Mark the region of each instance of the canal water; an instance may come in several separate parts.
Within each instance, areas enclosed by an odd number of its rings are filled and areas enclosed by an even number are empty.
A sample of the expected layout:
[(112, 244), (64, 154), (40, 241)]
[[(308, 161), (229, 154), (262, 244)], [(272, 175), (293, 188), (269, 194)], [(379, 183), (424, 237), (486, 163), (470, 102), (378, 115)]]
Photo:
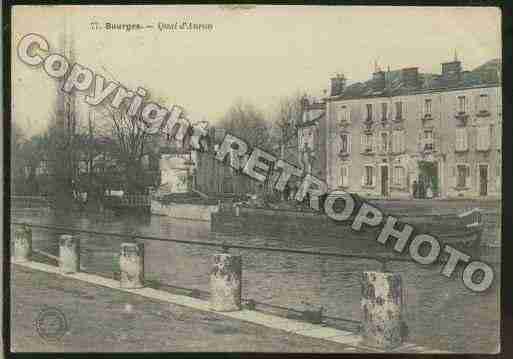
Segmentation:
[[(422, 266), (411, 263), (392, 262), (387, 265), (388, 270), (401, 274), (404, 288), (404, 315), (409, 331), (409, 341), (438, 349), (460, 352), (489, 352), (498, 350), (500, 305), (499, 300), (500, 266), (498, 262), (500, 247), (492, 239), (490, 244), (482, 249), (493, 266), (496, 274), (494, 285), (484, 293), (473, 293), (464, 286), (461, 280), (461, 272), (453, 274), (453, 279), (440, 275), (441, 265)], [(362, 270), (380, 270), (380, 264), (371, 260), (337, 258), (275, 252), (231, 249), (230, 253), (241, 253), (243, 260), (243, 297), (267, 305), (301, 310), (322, 307), (325, 315), (332, 318), (338, 327), (356, 330), (355, 321), (361, 320), (360, 305), (360, 281)], [(11, 215), (14, 221), (70, 227), (102, 232), (126, 233), (177, 239), (207, 241), (225, 241), (231, 244), (284, 247), (329, 252), (344, 252), (343, 241), (314, 240), (285, 233), (278, 233), (274, 236), (254, 236), (244, 235), (228, 236), (210, 232), (210, 223), (175, 219), (159, 216), (117, 216), (110, 214), (68, 214), (33, 209), (29, 210), (14, 210)], [(181, 244), (151, 240), (145, 240), (145, 264), (146, 278), (177, 287), (208, 291), (208, 276), (211, 265), (211, 255), (219, 250), (215, 247)], [(82, 265), (85, 271), (111, 276), (117, 269), (117, 257), (122, 239), (112, 236), (81, 234)], [(57, 255), (58, 250), (58, 232), (34, 228), (33, 233), (34, 248)], [(361, 253), (365, 253), (365, 244), (362, 243)]]

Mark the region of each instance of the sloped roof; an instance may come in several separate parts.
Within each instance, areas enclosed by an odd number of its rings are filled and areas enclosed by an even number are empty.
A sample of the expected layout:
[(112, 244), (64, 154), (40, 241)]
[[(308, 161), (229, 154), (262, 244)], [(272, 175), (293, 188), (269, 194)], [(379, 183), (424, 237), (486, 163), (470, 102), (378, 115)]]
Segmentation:
[(418, 73), (418, 80), (419, 83), (417, 87), (409, 86), (403, 81), (402, 70), (389, 71), (385, 72), (385, 79), (386, 85), (385, 89), (378, 91), (373, 90), (373, 80), (371, 79), (364, 82), (353, 83), (345, 88), (342, 94), (330, 97), (330, 99), (353, 99), (371, 97), (393, 96), (424, 92), (434, 91), (452, 88), (464, 88), (487, 85), (499, 85), (499, 74), (501, 70), (501, 59), (492, 59), (470, 71), (462, 71), (462, 75), (460, 81), (449, 86), (440, 74), (424, 73)]

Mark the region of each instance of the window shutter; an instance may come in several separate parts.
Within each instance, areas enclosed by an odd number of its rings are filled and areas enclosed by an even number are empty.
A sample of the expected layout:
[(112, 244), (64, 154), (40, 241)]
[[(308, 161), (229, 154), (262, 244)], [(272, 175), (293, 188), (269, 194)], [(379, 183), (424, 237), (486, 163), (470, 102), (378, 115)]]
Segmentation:
[(462, 136), (461, 129), (456, 128), (456, 139), (455, 148), (457, 151), (461, 151), (462, 149)]
[(347, 152), (350, 153), (351, 153), (351, 134), (347, 134)]
[(408, 115), (408, 106), (407, 101), (403, 101), (402, 104), (402, 114), (404, 119), (406, 119)]
[(496, 145), (497, 150), (502, 150), (502, 124), (503, 123), (499, 122), (496, 127), (495, 133), (495, 137)]
[(485, 150), (488, 150), (490, 147), (491, 128), (488, 124), (484, 129), (484, 144)]
[(398, 133), (399, 137), (399, 152), (401, 153), (405, 151), (405, 131), (403, 130)]
[(376, 167), (372, 166), (374, 167), (370, 167), (372, 168), (372, 186), (375, 186), (377, 182), (377, 174)]
[(364, 186), (365, 184), (366, 168), (365, 166), (361, 167), (363, 168), (363, 172), (361, 178), (361, 185)]
[(372, 148), (373, 152), (377, 153), (379, 150), (379, 142), (378, 133), (375, 132), (372, 136), (372, 139), (373, 143)]
[(456, 131), (456, 150), (460, 151), (464, 151), (468, 149), (468, 144), (467, 133), (466, 128), (457, 128)]
[(488, 125), (486, 126), (482, 126), (477, 128), (477, 149), (481, 151), (485, 151), (489, 149), (490, 145), (490, 126)]
[(417, 133), (417, 150), (420, 152), (424, 150), (424, 140), (422, 134), (423, 136), (423, 132), (422, 130), (418, 130)]
[(365, 143), (366, 139), (364, 134), (361, 134), (361, 152), (364, 152), (365, 150)]
[(343, 170), (342, 185), (344, 186), (348, 186), (349, 180), (349, 166), (343, 166)]

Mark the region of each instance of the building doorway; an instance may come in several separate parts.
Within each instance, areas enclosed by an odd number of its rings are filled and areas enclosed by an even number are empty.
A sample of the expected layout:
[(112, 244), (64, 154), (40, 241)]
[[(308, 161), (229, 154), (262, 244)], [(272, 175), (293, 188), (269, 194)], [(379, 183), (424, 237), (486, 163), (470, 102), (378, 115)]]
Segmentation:
[(419, 171), (419, 176), (418, 180), (419, 192), (419, 198), (431, 198), (439, 196), (439, 188), (438, 167), (437, 162), (425, 161), (418, 161)]
[(388, 183), (389, 181), (388, 166), (384, 165), (382, 166), (381, 167), (381, 195), (385, 197), (389, 196), (388, 195), (388, 187), (389, 187)]
[(480, 164), (482, 165), (479, 165), (479, 181), (480, 185), (479, 192), (480, 196), (487, 196), (488, 178), (488, 165), (484, 164)]

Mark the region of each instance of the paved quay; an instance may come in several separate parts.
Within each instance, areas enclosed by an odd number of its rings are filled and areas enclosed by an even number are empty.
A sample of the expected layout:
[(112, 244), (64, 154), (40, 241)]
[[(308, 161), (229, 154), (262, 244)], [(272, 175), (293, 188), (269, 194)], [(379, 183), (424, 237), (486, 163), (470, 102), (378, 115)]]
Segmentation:
[[(368, 352), (379, 351), (360, 345), (361, 337), (353, 333), (247, 310), (225, 313), (217, 313), (210, 310), (207, 302), (199, 299), (169, 293), (149, 288), (131, 290), (119, 288), (119, 281), (84, 273), (61, 275), (57, 267), (35, 262), (16, 263), (12, 267), (11, 296), (11, 351), (24, 352), (54, 352), (105, 351), (109, 352), (138, 351), (203, 351), (207, 352), (224, 351), (247, 352)], [(58, 340), (44, 340), (38, 332), (36, 323), (39, 315), (48, 307), (56, 308), (65, 315), (68, 331)], [(407, 343), (394, 352), (413, 352), (434, 353), (438, 351)]]

